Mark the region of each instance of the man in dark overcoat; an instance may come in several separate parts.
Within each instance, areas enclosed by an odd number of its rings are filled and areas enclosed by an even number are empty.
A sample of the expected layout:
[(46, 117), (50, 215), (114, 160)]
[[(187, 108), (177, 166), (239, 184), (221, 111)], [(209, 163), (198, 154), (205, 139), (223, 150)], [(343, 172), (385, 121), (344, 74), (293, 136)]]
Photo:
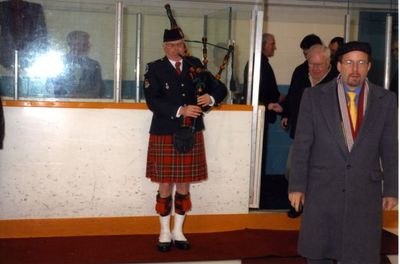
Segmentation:
[[(183, 233), (182, 228), (186, 213), (191, 209), (190, 189), (190, 183), (207, 180), (207, 170), (203, 134), (204, 125), (203, 120), (203, 110), (220, 103), (226, 97), (227, 89), (223, 83), (217, 80), (208, 72), (202, 70), (203, 66), (200, 60), (194, 57), (183, 57), (185, 45), (182, 32), (179, 28), (164, 31), (163, 45), (165, 57), (148, 64), (145, 75), (144, 86), (144, 93), (148, 107), (153, 112), (153, 116), (150, 128), (150, 135), (147, 160), (146, 177), (159, 184), (158, 194), (156, 200), (156, 210), (160, 217), (161, 230), (157, 246), (160, 251), (165, 252), (170, 250), (172, 243), (179, 249), (189, 249), (190, 245)], [(195, 143), (193, 148), (187, 152), (178, 152), (174, 145), (174, 139), (173, 135), (183, 125), (194, 128)], [(170, 220), (172, 203), (174, 203), (175, 212), (174, 221), (174, 229), (170, 232)], [(173, 199), (172, 192), (175, 184), (175, 194)]]
[(0, 98), (0, 149), (3, 149), (3, 143), (5, 135), (5, 122), (3, 108), (1, 99), (1, 95)]
[(340, 73), (338, 78), (318, 87), (305, 90), (302, 98), (294, 143), (289, 184), (289, 199), (297, 211), (303, 204), (304, 208), (299, 238), (299, 253), (307, 258), (309, 263), (333, 263), (337, 261), (341, 264), (358, 263), (378, 264), (380, 260), (380, 253), (382, 218), (382, 210), (392, 210), (398, 203), (398, 149), (397, 126), (397, 105), (395, 95), (369, 82), (366, 77), (371, 66), (371, 49), (369, 43), (357, 42), (348, 42), (337, 52), (338, 60), (337, 67)]
[[(278, 89), (276, 78), (272, 67), (268, 59), (274, 56), (276, 48), (276, 43), (274, 35), (269, 33), (263, 33), (262, 38), (262, 43), (260, 67), (259, 94), (259, 104), (265, 106), (265, 114), (262, 146), (261, 169), (261, 180), (262, 182), (266, 180), (264, 176), (266, 173), (267, 147), (268, 139), (268, 132), (269, 124), (275, 123), (277, 118), (277, 113), (281, 113), (283, 109), (279, 103), (281, 99), (281, 95)], [(247, 90), (248, 70), (248, 63), (247, 63), (244, 70), (245, 98), (247, 97), (247, 92), (252, 92)]]

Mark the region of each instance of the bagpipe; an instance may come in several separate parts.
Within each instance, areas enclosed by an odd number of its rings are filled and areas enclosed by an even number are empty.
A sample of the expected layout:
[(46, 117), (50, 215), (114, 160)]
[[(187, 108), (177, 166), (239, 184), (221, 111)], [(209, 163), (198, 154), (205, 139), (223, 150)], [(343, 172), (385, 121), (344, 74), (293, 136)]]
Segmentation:
[[(215, 81), (220, 82), (222, 72), (225, 69), (230, 57), (233, 56), (234, 50), (234, 45), (229, 45), (227, 48), (207, 42), (207, 38), (208, 37), (204, 36), (201, 41), (191, 40), (185, 40), (185, 42), (201, 43), (203, 48), (202, 49), (203, 56), (202, 60), (203, 66), (198, 66), (194, 65), (188, 58), (190, 54), (185, 43), (184, 50), (184, 54), (181, 56), (184, 61), (190, 65), (189, 72), (191, 78), (196, 85), (196, 93), (198, 96), (203, 94), (207, 92), (207, 87), (210, 83)], [(218, 73), (214, 75), (208, 71), (207, 67), (208, 61), (208, 53), (207, 48), (208, 44), (217, 48), (226, 50), (227, 52), (223, 59), (223, 61), (219, 67)], [(172, 13), (170, 5), (166, 4), (165, 6), (166, 12), (170, 22), (171, 29), (178, 29), (183, 37), (184, 35), (182, 29), (178, 25)]]

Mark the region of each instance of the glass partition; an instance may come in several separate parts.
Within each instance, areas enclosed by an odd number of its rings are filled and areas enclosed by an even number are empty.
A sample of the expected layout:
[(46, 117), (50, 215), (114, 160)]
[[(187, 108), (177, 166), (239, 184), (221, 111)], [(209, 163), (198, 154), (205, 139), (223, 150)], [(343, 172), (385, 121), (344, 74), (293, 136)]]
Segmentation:
[[(163, 30), (171, 27), (163, 1), (151, 0), (145, 2), (132, 0), (123, 1), (121, 52), (122, 56), (121, 65), (116, 65), (116, 44), (118, 40), (116, 33), (118, 18), (116, 11), (117, 1), (103, 1), (75, 0), (67, 1), (55, 0), (29, 1), (12, 0), (0, 2), (5, 11), (5, 18), (1, 20), (0, 93), (5, 99), (67, 101), (114, 101), (115, 74), (117, 67), (121, 69), (120, 99), (129, 102), (144, 101), (142, 88), (144, 70), (147, 63), (163, 57), (162, 42)], [(255, 3), (233, 2), (227, 4), (222, 1), (209, 2), (206, 8), (201, 1), (169, 1), (170, 5), (178, 25), (183, 29), (190, 54), (201, 59), (203, 56), (201, 39), (206, 35), (208, 43), (208, 68), (215, 75), (223, 61), (229, 43), (235, 42), (235, 32), (247, 32), (240, 35), (241, 51), (232, 65), (226, 65), (221, 75), (221, 79), (233, 93), (241, 81), (237, 79), (235, 85), (231, 85), (231, 77), (228, 82), (228, 71), (238, 65), (238, 70), (246, 59), (251, 37), (247, 24), (251, 23), (251, 13)], [(232, 13), (236, 20), (232, 22)], [(244, 30), (241, 25), (247, 25)], [(225, 103), (231, 103), (231, 98)], [(232, 28), (235, 24), (240, 26)]]
[(8, 59), (2, 63), (0, 71), (1, 77), (1, 93), (7, 97), (12, 97), (24, 100), (73, 100), (78, 99), (93, 100), (112, 99), (114, 42), (114, 22), (115, 18), (114, 4), (106, 5), (89, 5), (74, 3), (37, 1), (38, 2), (12, 1), (2, 2), (4, 10), (12, 16), (2, 21), (2, 47), (11, 51), (12, 59)]
[[(221, 67), (225, 67), (220, 76), (220, 80), (228, 86), (229, 84), (227, 77), (229, 68), (229, 64), (223, 65), (225, 55), (227, 55), (228, 47), (230, 43), (230, 22), (230, 7), (220, 11), (214, 12), (205, 16), (205, 35), (207, 38), (207, 42), (211, 44), (208, 47), (208, 67), (209, 71), (215, 75), (219, 72)], [(232, 102), (231, 101), (231, 93), (228, 89), (228, 97), (224, 100), (228, 103)]]
[[(397, 51), (398, 39), (398, 1), (381, 0), (383, 1), (370, 1), (370, 5), (350, 1), (349, 8), (349, 13), (351, 17), (351, 36), (350, 40), (357, 40), (370, 43), (372, 50), (372, 66), (368, 75), (369, 80), (377, 85), (384, 86), (385, 72), (385, 65), (387, 60), (390, 60), (389, 80), (393, 78), (397, 74), (398, 68), (398, 55)], [(389, 45), (392, 51), (389, 55), (389, 58), (386, 58), (386, 26), (388, 16), (391, 16), (392, 20), (392, 24), (390, 28), (391, 39)]]
[[(170, 4), (172, 13), (178, 25), (182, 30), (185, 36), (186, 45), (189, 55), (203, 59), (203, 47), (201, 41), (207, 31), (212, 33), (212, 41), (207, 41), (213, 44), (221, 41), (225, 47), (228, 40), (228, 22), (227, 7), (224, 5), (217, 7), (223, 11), (216, 11), (204, 9), (200, 6), (184, 4)], [(124, 30), (125, 33), (141, 32), (140, 39), (140, 44), (142, 47), (139, 54), (141, 62), (139, 70), (141, 73), (139, 83), (141, 88), (146, 64), (150, 62), (164, 57), (164, 52), (162, 48), (162, 38), (164, 30), (171, 28), (171, 24), (166, 12), (166, 8), (163, 4), (157, 5), (153, 2), (148, 2), (149, 6), (138, 6), (133, 2), (129, 2), (126, 6), (129, 18), (131, 13), (141, 17), (141, 25), (140, 29), (135, 29), (133, 22), (124, 24), (124, 27), (129, 28)], [(123, 67), (124, 69), (123, 82), (128, 82), (137, 71), (131, 66), (136, 58), (134, 54), (135, 47), (133, 46), (135, 36), (133, 36), (125, 41), (124, 53), (133, 55), (124, 56), (125, 60)], [(209, 67), (210, 61), (214, 62), (212, 51), (214, 46), (208, 45)], [(213, 19), (207, 26), (206, 32), (204, 26), (209, 16)], [(212, 66), (211, 73), (217, 73), (216, 67)], [(142, 91), (139, 90), (140, 96), (140, 100), (144, 100)], [(122, 98), (126, 100), (132, 99), (129, 97), (123, 96)], [(123, 92), (132, 90), (130, 89), (123, 89)], [(132, 68), (136, 72), (130, 72)], [(136, 96), (136, 90), (132, 93)], [(226, 78), (221, 81), (226, 82)], [(129, 20), (133, 21), (133, 17)]]

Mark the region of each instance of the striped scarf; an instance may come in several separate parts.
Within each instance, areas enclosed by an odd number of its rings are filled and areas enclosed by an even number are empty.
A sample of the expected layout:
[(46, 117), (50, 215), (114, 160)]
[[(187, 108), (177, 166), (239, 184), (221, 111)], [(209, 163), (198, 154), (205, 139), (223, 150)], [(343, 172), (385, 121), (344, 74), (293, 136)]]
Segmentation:
[(367, 106), (369, 91), (369, 86), (367, 81), (364, 81), (359, 98), (358, 108), (357, 125), (355, 129), (352, 128), (350, 116), (343, 84), (343, 80), (339, 74), (337, 81), (337, 91), (342, 122), (342, 129), (347, 147), (350, 153), (354, 144), (355, 139), (361, 126), (362, 122)]

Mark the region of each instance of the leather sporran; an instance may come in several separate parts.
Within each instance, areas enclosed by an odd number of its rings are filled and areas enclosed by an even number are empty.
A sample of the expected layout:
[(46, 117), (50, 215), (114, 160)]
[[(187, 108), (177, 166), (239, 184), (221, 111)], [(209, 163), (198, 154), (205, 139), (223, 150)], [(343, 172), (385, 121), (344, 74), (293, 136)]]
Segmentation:
[(195, 135), (193, 131), (192, 127), (186, 126), (181, 126), (173, 135), (173, 143), (174, 147), (178, 153), (186, 153), (192, 150), (195, 144)]

